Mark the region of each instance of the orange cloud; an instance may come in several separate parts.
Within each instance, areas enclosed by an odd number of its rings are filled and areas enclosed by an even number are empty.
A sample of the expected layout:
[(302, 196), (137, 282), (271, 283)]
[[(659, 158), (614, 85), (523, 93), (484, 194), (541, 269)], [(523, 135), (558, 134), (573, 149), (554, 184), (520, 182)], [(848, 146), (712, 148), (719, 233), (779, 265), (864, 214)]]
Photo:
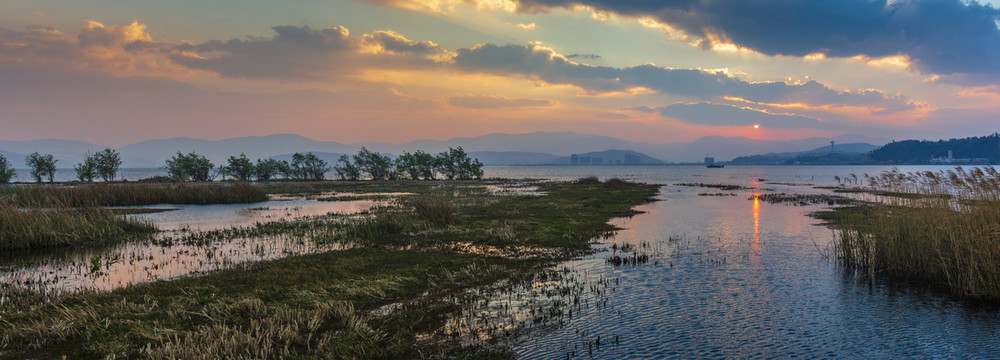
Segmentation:
[(517, 9), (516, 3), (511, 0), (367, 0), (368, 2), (383, 6), (395, 7), (409, 10), (440, 14), (445, 14), (454, 12), (456, 7), (460, 5), (469, 5), (480, 9), (495, 10), (503, 10), (511, 12)]
[(529, 99), (523, 98), (513, 98), (501, 96), (485, 95), (458, 95), (449, 99), (448, 103), (454, 106), (466, 108), (479, 109), (521, 108), (530, 107), (547, 107), (555, 105), (552, 101), (546, 100)]
[(0, 29), (0, 66), (42, 69), (73, 70), (107, 73), (119, 76), (135, 76), (190, 75), (192, 70), (174, 64), (159, 51), (162, 45), (154, 43), (144, 24), (136, 22), (126, 25), (115, 25), (107, 26), (97, 21), (87, 21), (74, 37), (51, 27), (33, 26), (24, 31), (16, 31)]

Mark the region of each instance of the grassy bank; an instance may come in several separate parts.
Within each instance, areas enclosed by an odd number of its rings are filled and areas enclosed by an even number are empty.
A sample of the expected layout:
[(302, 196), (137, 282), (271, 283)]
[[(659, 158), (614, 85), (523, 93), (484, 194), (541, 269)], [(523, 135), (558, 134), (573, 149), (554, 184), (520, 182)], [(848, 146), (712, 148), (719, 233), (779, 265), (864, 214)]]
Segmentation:
[(875, 177), (866, 177), (870, 190), (891, 193), (909, 194), (906, 196), (893, 196), (889, 203), (839, 209), (822, 216), (839, 228), (836, 237), (835, 254), (846, 266), (863, 270), (874, 277), (925, 284), (971, 301), (994, 302), (1000, 299), (1000, 195), (1000, 174), (988, 168), (983, 170), (912, 173), (888, 172)]
[[(421, 358), (442, 356), (506, 358), (503, 349), (463, 347), (455, 338), (440, 338), (438, 330), (449, 316), (460, 310), (476, 293), (465, 291), (506, 279), (529, 279), (547, 264), (586, 251), (591, 240), (615, 228), (606, 223), (611, 217), (635, 215), (631, 207), (650, 200), (658, 187), (617, 181), (597, 182), (538, 184), (545, 196), (496, 196), (480, 186), (425, 184), (394, 206), (348, 224), (311, 221), (309, 226), (350, 227), (337, 229), (338, 236), (362, 239), (368, 248), (308, 255), (258, 263), (197, 277), (135, 286), (106, 293), (83, 293), (57, 296), (0, 287), (5, 302), (0, 311), (0, 357), (19, 358), (97, 357), (204, 358)], [(529, 258), (502, 252), (458, 251), (458, 243), (498, 249), (523, 248), (545, 250)], [(271, 225), (275, 231), (295, 224)], [(373, 188), (368, 192), (387, 191)]]
[[(499, 259), (479, 259), (471, 256), (422, 252), (396, 252), (380, 250), (357, 250), (304, 256), (254, 264), (245, 269), (224, 271), (201, 277), (162, 282), (105, 293), (57, 297), (41, 307), (28, 295), (5, 307), (22, 310), (14, 314), (4, 314), (3, 321), (11, 326), (0, 327), (0, 355), (11, 358), (57, 358), (66, 354), (69, 358), (136, 357), (197, 359), (314, 357), (323, 358), (419, 358), (446, 351), (444, 345), (416, 344), (415, 335), (434, 329), (457, 304), (440, 299), (466, 288), (498, 280), (519, 267)], [(406, 309), (378, 318), (369, 313), (391, 303), (406, 303)]]
[(81, 245), (101, 245), (119, 242), (137, 234), (156, 232), (155, 226), (136, 220), (117, 216), (115, 211), (94, 207), (71, 208), (63, 206), (47, 208), (20, 208), (0, 201), (0, 251), (18, 250)]
[(267, 194), (257, 185), (236, 182), (238, 183), (204, 183), (196, 184), (174, 183), (150, 184), (135, 183), (121, 184), (84, 184), (73, 186), (48, 186), (42, 185), (0, 187), (0, 198), (13, 205), (27, 207), (67, 206), (71, 207), (90, 206), (132, 206), (162, 204), (208, 204), (253, 203), (267, 200)]

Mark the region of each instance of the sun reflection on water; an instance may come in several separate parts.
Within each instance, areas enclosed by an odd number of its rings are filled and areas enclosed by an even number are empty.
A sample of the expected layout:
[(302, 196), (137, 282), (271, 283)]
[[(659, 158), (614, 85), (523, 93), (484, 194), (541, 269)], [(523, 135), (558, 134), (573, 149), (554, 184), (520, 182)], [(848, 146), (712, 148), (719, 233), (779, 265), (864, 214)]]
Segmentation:
[(760, 206), (759, 193), (753, 193), (753, 205), (752, 209), (753, 219), (753, 233), (751, 245), (752, 252), (751, 257), (752, 262), (754, 266), (760, 265), (761, 251), (759, 231), (760, 221)]

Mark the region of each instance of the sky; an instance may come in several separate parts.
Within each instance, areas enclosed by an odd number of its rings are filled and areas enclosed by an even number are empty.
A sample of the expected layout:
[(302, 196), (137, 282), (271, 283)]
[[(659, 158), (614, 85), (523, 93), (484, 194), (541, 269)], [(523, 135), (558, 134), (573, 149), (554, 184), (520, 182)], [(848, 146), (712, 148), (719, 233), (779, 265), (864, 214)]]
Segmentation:
[(998, 131), (1000, 107), (1000, 3), (951, 0), (634, 0), (356, 0), (220, 1), (0, 0), (0, 140), (71, 139), (117, 147), (142, 140), (182, 136), (206, 139), (289, 133), (326, 141), (354, 142), (377, 141), (400, 143), (416, 140), (479, 136), (499, 132), (573, 131), (654, 143), (681, 142), (714, 135), (780, 140), (855, 134), (890, 139), (934, 139), (985, 135)]

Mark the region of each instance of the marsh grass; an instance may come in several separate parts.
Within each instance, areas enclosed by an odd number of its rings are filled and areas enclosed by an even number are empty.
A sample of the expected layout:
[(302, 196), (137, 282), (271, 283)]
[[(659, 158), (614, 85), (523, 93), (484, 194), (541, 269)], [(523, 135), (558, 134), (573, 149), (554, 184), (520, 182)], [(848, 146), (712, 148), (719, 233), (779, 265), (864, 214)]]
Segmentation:
[(37, 185), (0, 188), (0, 198), (13, 205), (25, 207), (50, 207), (55, 205), (72, 207), (91, 206), (131, 206), (165, 204), (211, 204), (250, 203), (266, 201), (268, 196), (261, 187), (247, 183), (237, 182), (235, 183), (213, 183), (191, 184), (183, 183), (149, 184), (136, 183), (120, 184), (82, 184), (74, 186), (41, 186)]
[(434, 224), (443, 226), (456, 224), (457, 220), (456, 210), (450, 201), (437, 197), (418, 197), (409, 202), (412, 205), (417, 216)]
[[(541, 183), (545, 196), (495, 196), (479, 184), (423, 184), (403, 186), (416, 195), (356, 217), (289, 221), (263, 224), (244, 231), (280, 234), (294, 233), (318, 240), (353, 241), (370, 246), (247, 264), (201, 276), (156, 282), (105, 292), (83, 292), (75, 294), (24, 294), (22, 289), (0, 286), (0, 352), (0, 358), (57, 358), (64, 354), (71, 358), (344, 358), (511, 358), (503, 349), (471, 345), (441, 331), (450, 318), (480, 298), (480, 288), (518, 279), (532, 279), (525, 284), (538, 283), (538, 273), (556, 261), (589, 251), (592, 239), (616, 229), (607, 223), (610, 218), (637, 214), (631, 207), (652, 200), (659, 186), (621, 182)], [(524, 258), (481, 253), (437, 250), (458, 243), (482, 247), (556, 249), (543, 257)], [(211, 242), (243, 234), (220, 231), (196, 241)], [(330, 184), (321, 183), (300, 189), (329, 191)]]
[(960, 168), (948, 171), (909, 173), (890, 171), (874, 177), (864, 175), (868, 190), (904, 194), (908, 196), (893, 196), (884, 203), (840, 209), (824, 216), (840, 229), (835, 236), (835, 256), (849, 268), (864, 270), (864, 274), (898, 280), (922, 283), (944, 290), (955, 296), (969, 300), (994, 302), (1000, 298), (1000, 174), (990, 167), (967, 170)]
[[(205, 359), (232, 358), (424, 358), (463, 350), (436, 343), (419, 343), (414, 335), (431, 331), (439, 326), (461, 304), (449, 300), (464, 289), (491, 283), (528, 268), (526, 264), (441, 253), (401, 252), (367, 249), (310, 255), (254, 264), (242, 269), (227, 270), (200, 277), (142, 285), (104, 293), (85, 293), (58, 296), (37, 294), (9, 288), (0, 288), (0, 297), (12, 300), (0, 309), (0, 357), (57, 358), (64, 353), (71, 358), (122, 357)], [(374, 311), (391, 303), (401, 303), (401, 307), (378, 314)]]
[(72, 208), (65, 206), (58, 206), (47, 208), (20, 208), (0, 201), (0, 250), (16, 250), (83, 245), (100, 245), (120, 242), (132, 236), (155, 232), (157, 228), (146, 222), (117, 215), (114, 211), (97, 207), (88, 207)]

